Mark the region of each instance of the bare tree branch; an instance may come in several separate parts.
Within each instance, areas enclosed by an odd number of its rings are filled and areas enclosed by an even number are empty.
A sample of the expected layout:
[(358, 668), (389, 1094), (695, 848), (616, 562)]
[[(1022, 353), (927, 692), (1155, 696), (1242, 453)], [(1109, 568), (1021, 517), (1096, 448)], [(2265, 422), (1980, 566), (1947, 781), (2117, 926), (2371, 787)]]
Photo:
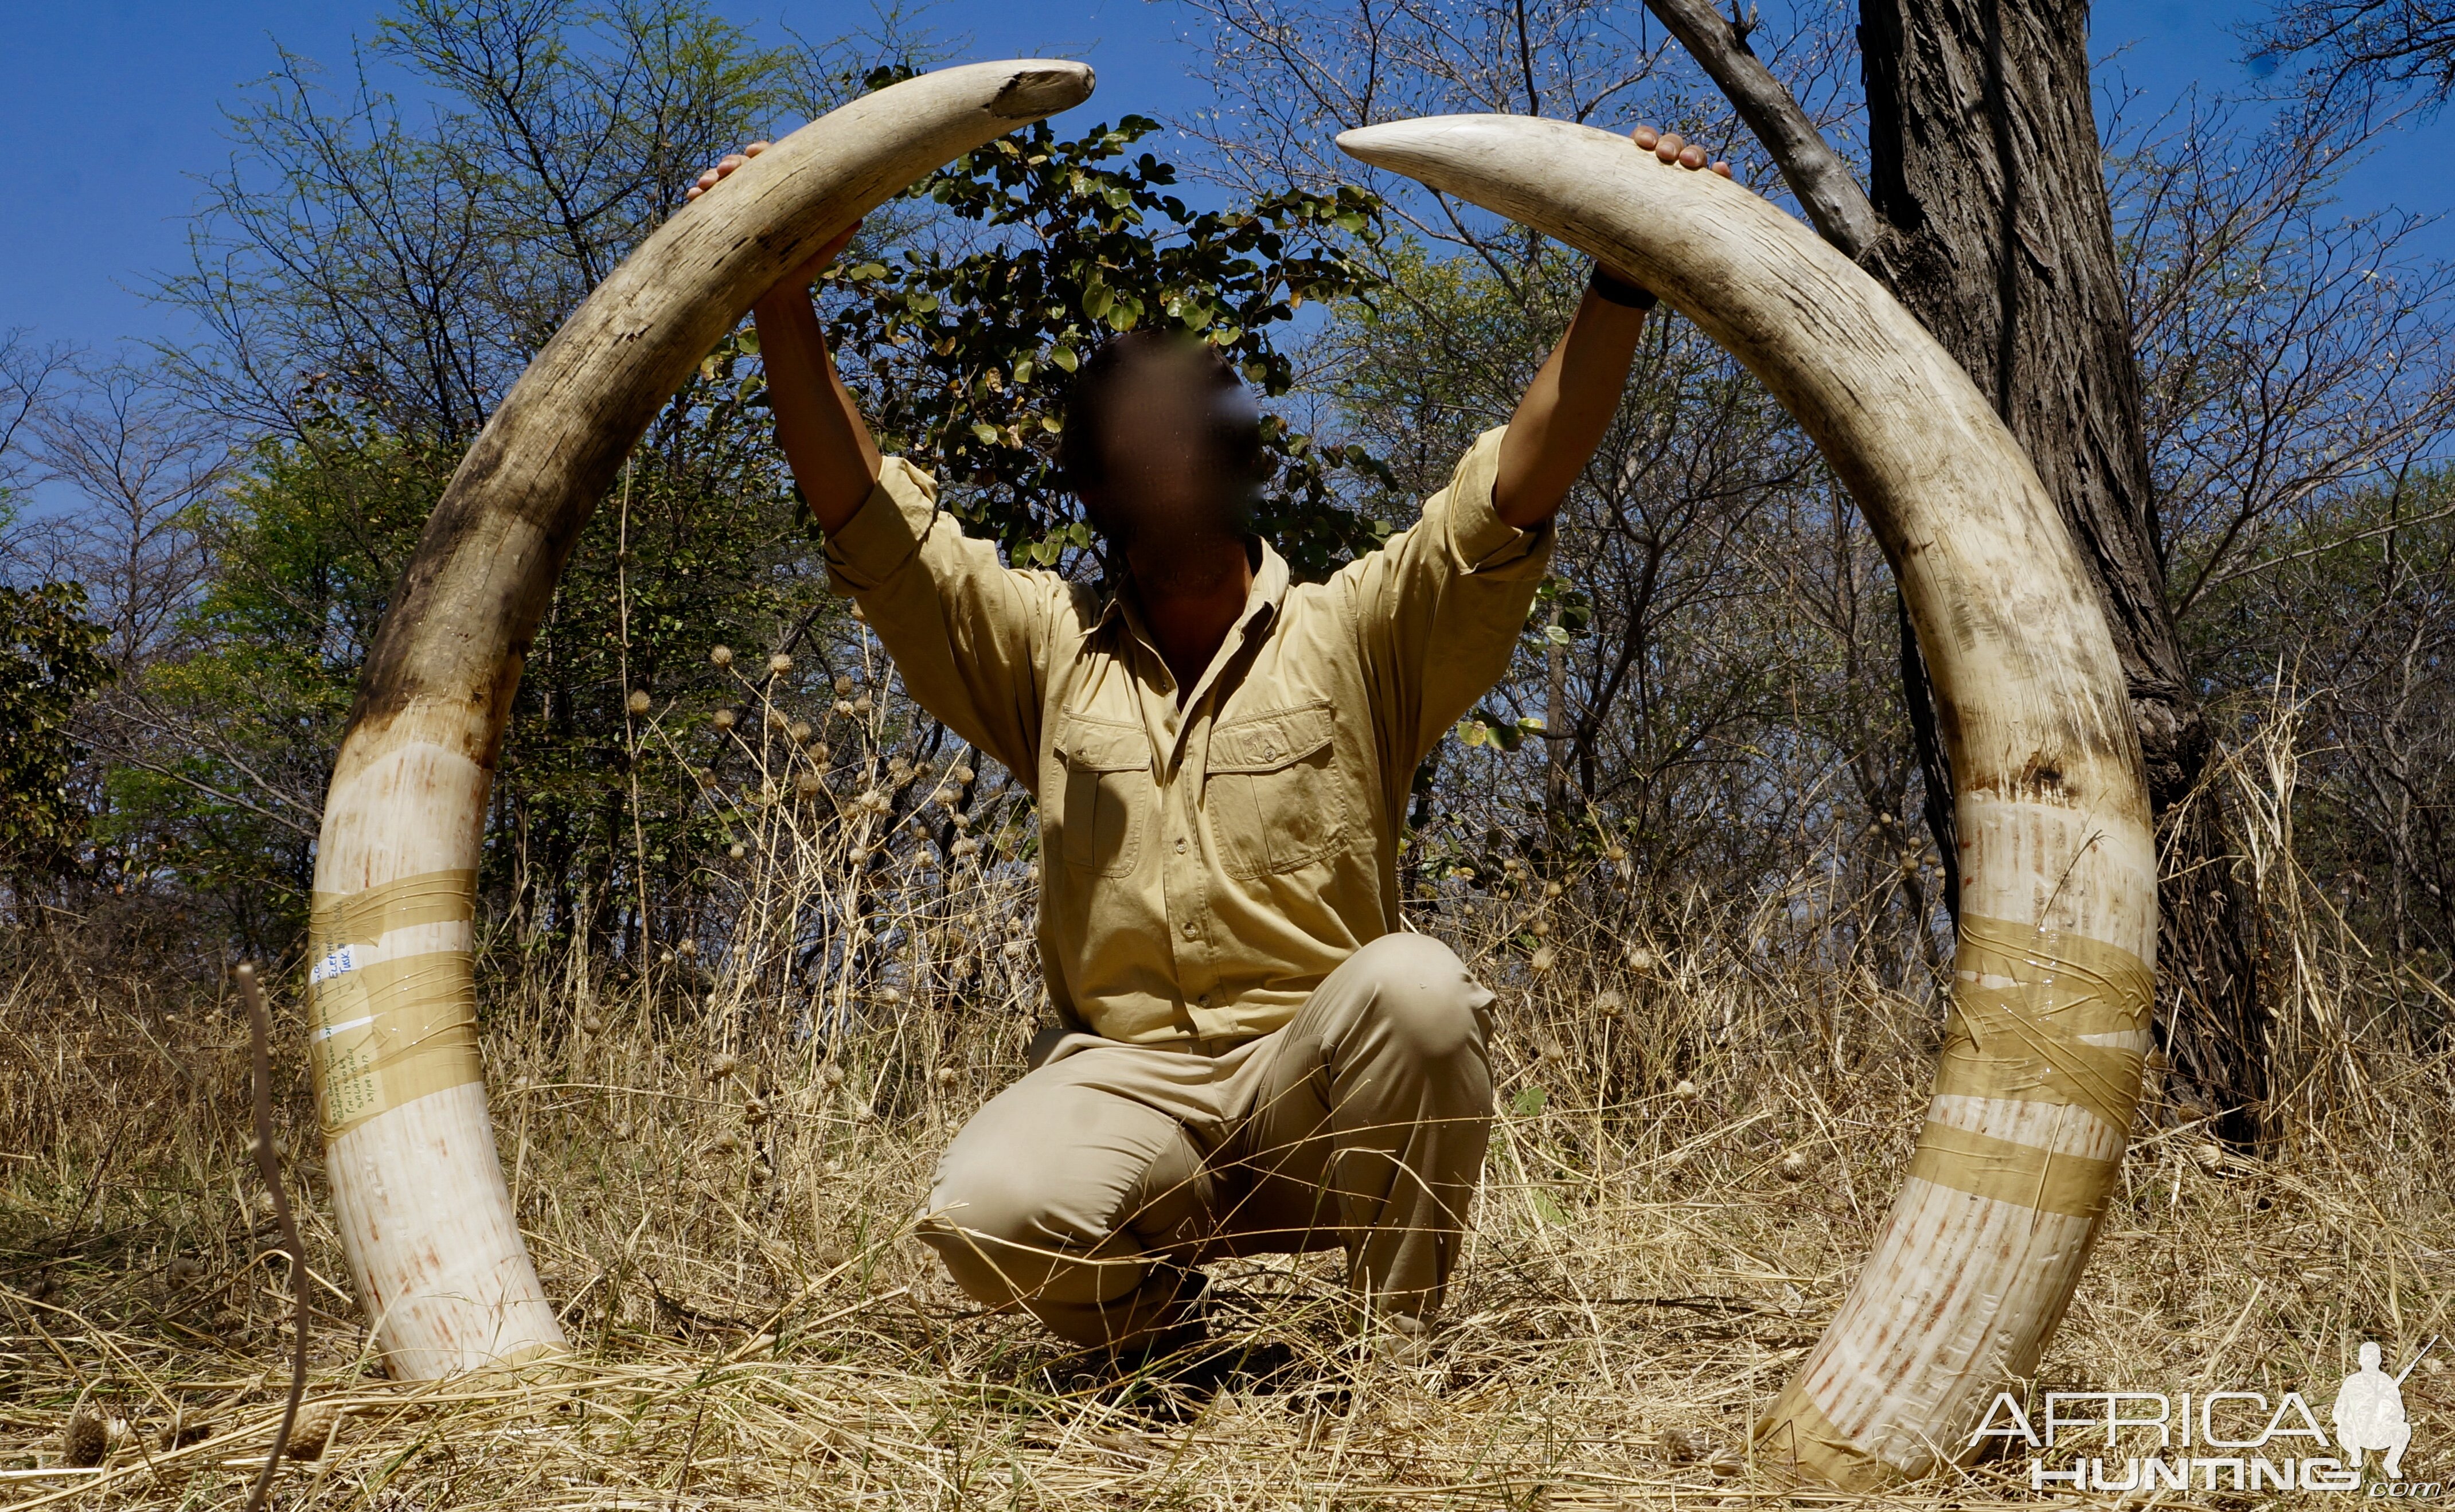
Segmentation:
[(1820, 234), (1855, 259), (1877, 240), (1882, 224), (1869, 197), (1791, 91), (1748, 47), (1744, 30), (1717, 11), (1710, 0), (1646, 0), (1649, 9), (1680, 42), (1719, 88), (1769, 152)]

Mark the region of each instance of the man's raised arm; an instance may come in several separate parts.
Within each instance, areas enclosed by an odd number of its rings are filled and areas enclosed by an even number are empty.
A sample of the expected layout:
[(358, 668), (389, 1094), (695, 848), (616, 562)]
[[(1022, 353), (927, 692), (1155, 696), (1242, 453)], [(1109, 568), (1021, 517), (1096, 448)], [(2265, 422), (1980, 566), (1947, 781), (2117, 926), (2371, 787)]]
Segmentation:
[[(857, 222), (758, 300), (752, 309), (780, 442), (807, 506), (822, 530), (832, 534), (851, 520), (881, 476), (882, 454), (833, 364), (808, 291), (860, 228)], [(728, 154), (702, 175), (686, 195), (694, 202), (770, 144), (754, 141), (740, 154)]]
[[(1524, 531), (1552, 518), (1604, 436), (1620, 401), (1644, 317), (1654, 296), (1608, 270), (1599, 267), (1571, 324), (1518, 403), (1501, 448), (1491, 494), (1494, 511), (1503, 522)], [(1707, 167), (1706, 153), (1677, 137), (1641, 126), (1632, 134), (1637, 146), (1692, 170)], [(1713, 171), (1729, 177), (1728, 163), (1715, 162)]]
[[(937, 510), (934, 481), (907, 462), (884, 459), (832, 362), (809, 287), (849, 240), (857, 226), (835, 239), (752, 306), (780, 443), (813, 518), (824, 534), (830, 580), (858, 598), (912, 697), (934, 716), (1028, 781), (1034, 773), (1040, 724), (1040, 650), (1067, 601), (1065, 584), (1047, 575), (1009, 571), (990, 542), (966, 538), (954, 517)], [(696, 200), (764, 148), (761, 142), (719, 162), (689, 193)]]

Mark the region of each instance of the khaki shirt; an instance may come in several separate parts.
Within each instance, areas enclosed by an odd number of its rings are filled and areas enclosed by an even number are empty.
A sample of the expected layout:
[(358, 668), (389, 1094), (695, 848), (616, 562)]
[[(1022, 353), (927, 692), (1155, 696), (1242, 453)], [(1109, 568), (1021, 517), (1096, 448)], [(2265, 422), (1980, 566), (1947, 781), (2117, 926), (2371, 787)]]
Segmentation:
[(1502, 430), (1481, 435), (1414, 526), (1317, 585), (1291, 584), (1284, 560), (1265, 543), (1248, 605), (1189, 696), (1183, 697), (1128, 593), (1107, 597), (1050, 572), (1012, 570), (936, 506), (934, 480), (900, 458), (887, 459), (878, 487), (825, 547), (834, 584), (856, 597), (916, 700), (956, 733), (1034, 784), (1039, 799), (1043, 866), (1039, 941), (1049, 989), (1065, 1021), (1116, 1040), (1215, 1050), (1281, 1026), (1347, 956), (1399, 925), (1396, 864), (1412, 776), (1424, 756), (1507, 668), (1551, 553), (1550, 526), (1521, 532), (1500, 520), (1491, 500)]

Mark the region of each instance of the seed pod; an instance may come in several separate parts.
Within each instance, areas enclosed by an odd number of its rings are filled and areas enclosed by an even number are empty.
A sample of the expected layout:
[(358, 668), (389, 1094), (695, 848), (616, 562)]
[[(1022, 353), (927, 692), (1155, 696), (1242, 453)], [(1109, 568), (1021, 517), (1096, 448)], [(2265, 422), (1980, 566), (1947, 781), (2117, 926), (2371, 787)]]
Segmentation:
[(833, 691), (840, 696), (849, 696), (855, 685), (854, 679), (847, 675), (839, 675), (833, 681)]
[(582, 1013), (578, 1021), (583, 1032), (594, 1035), (603, 1030), (603, 1020), (594, 1013)]
[(942, 1066), (935, 1072), (935, 1078), (941, 1086), (951, 1086), (959, 1079), (959, 1074), (953, 1066)]
[(765, 1122), (770, 1113), (763, 1099), (754, 1095), (746, 1098), (741, 1106), (743, 1119), (754, 1126)]
[(980, 849), (979, 841), (967, 837), (957, 839), (951, 848), (952, 854), (959, 858), (967, 858), (977, 854)]
[(1528, 959), (1529, 969), (1537, 975), (1547, 974), (1552, 970), (1555, 963), (1554, 953), (1549, 945), (1537, 946)]
[(976, 772), (968, 765), (958, 765), (948, 774), (953, 780), (961, 784), (968, 784), (975, 779)]
[(781, 731), (787, 729), (790, 723), (789, 716), (780, 709), (770, 706), (765, 710), (764, 722), (769, 728)]
[(1652, 951), (1642, 944), (1633, 943), (1626, 948), (1625, 957), (1627, 964), (1632, 971), (1642, 973), (1652, 972), (1656, 963), (1656, 958)]
[(737, 842), (728, 846), (727, 854), (730, 858), (737, 861), (743, 859), (746, 855), (746, 849), (741, 843)]
[(735, 711), (729, 708), (720, 708), (711, 716), (712, 722), (717, 729), (729, 731), (735, 727), (738, 717)]
[(852, 700), (852, 707), (855, 714), (867, 714), (873, 706), (872, 698), (867, 692), (862, 692)]
[(1672, 1090), (1672, 1095), (1676, 1099), (1682, 1100), (1695, 1100), (1700, 1095), (1699, 1087), (1692, 1080), (1682, 1078)]
[(795, 720), (789, 725), (787, 733), (790, 738), (798, 744), (806, 744), (811, 738), (814, 733), (814, 727), (806, 720)]
[(777, 675), (781, 675), (790, 672), (793, 665), (792, 657), (786, 654), (780, 652), (771, 655), (767, 664), (770, 673)]
[(2191, 1146), (2189, 1152), (2191, 1159), (2204, 1170), (2215, 1172), (2222, 1170), (2226, 1162), (2225, 1153), (2220, 1144), (2209, 1140), (2201, 1140)]
[(675, 951), (683, 958), (693, 958), (698, 954), (698, 948), (694, 939), (684, 938), (676, 944)]
[(848, 700), (839, 698), (831, 707), (831, 712), (836, 717), (846, 718), (852, 717), (855, 712), (853, 704)]
[(878, 989), (873, 996), (878, 1002), (887, 1006), (893, 1006), (903, 1002), (903, 996), (900, 990), (892, 986), (885, 986)]
[(1665, 1457), (1672, 1463), (1691, 1463), (1706, 1460), (1713, 1452), (1713, 1440), (1702, 1428), (1683, 1427), (1667, 1430), (1661, 1437)]
[(1554, 880), (1546, 882), (1544, 888), (1544, 896), (1548, 898), (1555, 898), (1563, 896), (1564, 888), (1560, 882)]
[(1629, 853), (1625, 847), (1615, 843), (1605, 848), (1604, 855), (1607, 859), (1616, 864), (1627, 860)]
[(844, 1074), (841, 1065), (829, 1064), (822, 1071), (820, 1079), (823, 1085), (832, 1088), (841, 1084), (843, 1079)]
[(712, 1143), (712, 1148), (720, 1154), (730, 1155), (740, 1152), (741, 1142), (738, 1135), (729, 1130), (720, 1134)]
[(211, 1420), (192, 1415), (192, 1409), (183, 1406), (175, 1409), (170, 1421), (159, 1430), (157, 1441), (162, 1451), (173, 1450), (211, 1437), (215, 1429)]
[(631, 1120), (626, 1119), (618, 1122), (612, 1131), (617, 1142), (628, 1143), (637, 1137), (637, 1125)]
[(90, 1406), (80, 1406), (72, 1414), (63, 1432), (63, 1458), (66, 1465), (74, 1468), (88, 1468), (101, 1464), (109, 1450), (109, 1427), (102, 1416)]
[(1791, 1181), (1802, 1180), (1816, 1169), (1817, 1162), (1814, 1156), (1805, 1148), (1796, 1148), (1784, 1155), (1775, 1168), (1783, 1179)]
[(735, 655), (729, 647), (720, 644), (711, 648), (710, 656), (711, 663), (720, 668), (728, 668), (732, 663)]
[(635, 690), (628, 696), (627, 704), (629, 712), (635, 716), (643, 716), (650, 712), (652, 704), (651, 696), (645, 690)]
[(823, 776), (816, 771), (805, 770), (795, 775), (795, 791), (803, 797), (813, 797), (824, 789)]
[(1529, 931), (1538, 939), (1547, 938), (1552, 932), (1552, 925), (1549, 919), (1537, 917), (1529, 924)]
[(707, 1075), (711, 1080), (720, 1080), (733, 1075), (741, 1064), (740, 1057), (732, 1053), (724, 1052), (718, 1055), (711, 1059), (708, 1065)]
[(282, 1450), (286, 1457), (294, 1460), (314, 1460), (321, 1457), (329, 1445), (339, 1419), (339, 1408), (331, 1401), (302, 1403)]
[(1596, 996), (1591, 1010), (1598, 1017), (1606, 1018), (1616, 1018), (1625, 1010), (1625, 1000), (1622, 995), (1615, 990), (1607, 989)]

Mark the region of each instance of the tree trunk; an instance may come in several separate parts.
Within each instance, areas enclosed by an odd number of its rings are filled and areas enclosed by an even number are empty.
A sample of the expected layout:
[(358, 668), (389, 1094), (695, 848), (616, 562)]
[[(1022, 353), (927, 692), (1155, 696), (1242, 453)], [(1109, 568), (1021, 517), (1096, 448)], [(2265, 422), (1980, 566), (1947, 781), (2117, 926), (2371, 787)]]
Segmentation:
[[(1860, 34), (1869, 111), (1872, 198), (1885, 227), (1862, 261), (1967, 370), (2028, 452), (2092, 573), (2120, 656), (2161, 835), (2159, 1035), (2177, 1075), (2236, 1141), (2256, 1138), (2265, 1096), (2265, 1018), (2258, 994), (2248, 907), (2229, 864), (2220, 795), (2199, 788), (2212, 742), (2184, 671), (2163, 581), (2145, 439), (2141, 390), (2116, 255), (2093, 111), (2084, 0), (1862, 0)], [(1931, 721), (1919, 721), (1919, 755), (1936, 791), (1950, 791)], [(1928, 805), (1942, 854), (1957, 854), (1948, 805)], [(1903, 670), (1916, 681), (1923, 671), (1908, 652)], [(1926, 689), (1912, 686), (1912, 708), (1924, 707)]]

